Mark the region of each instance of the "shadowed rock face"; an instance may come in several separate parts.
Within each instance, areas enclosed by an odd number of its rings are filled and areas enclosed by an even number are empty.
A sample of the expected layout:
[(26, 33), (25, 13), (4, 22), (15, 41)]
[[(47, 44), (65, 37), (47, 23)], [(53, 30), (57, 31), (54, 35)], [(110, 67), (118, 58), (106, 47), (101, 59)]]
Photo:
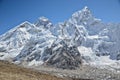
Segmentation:
[[(61, 44), (53, 44), (51, 49), (50, 47), (51, 50), (49, 50), (53, 52), (52, 53), (51, 57), (46, 60), (45, 63), (46, 61), (45, 65), (53, 66), (58, 68), (67, 69), (77, 69), (75, 68), (80, 67), (81, 61), (82, 63), (81, 55), (78, 50), (76, 46), (70, 46), (66, 45), (66, 44), (63, 40), (59, 42)], [(58, 45), (61, 45), (59, 48)]]

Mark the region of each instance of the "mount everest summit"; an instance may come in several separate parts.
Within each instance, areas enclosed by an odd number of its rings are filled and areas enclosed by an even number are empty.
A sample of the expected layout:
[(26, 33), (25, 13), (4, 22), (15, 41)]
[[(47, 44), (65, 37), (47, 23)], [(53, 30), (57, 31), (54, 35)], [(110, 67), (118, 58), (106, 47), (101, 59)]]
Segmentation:
[(59, 23), (55, 25), (51, 23), (52, 22), (48, 19), (44, 17), (40, 17), (35, 23), (24, 22), (0, 36), (0, 60), (7, 60), (12, 62), (16, 64), (21, 64), (29, 66), (38, 66), (43, 64), (60, 68), (62, 68), (67, 69), (65, 68), (73, 69), (78, 67), (82, 64), (103, 65), (107, 65), (111, 66), (113, 65), (117, 67), (117, 64), (120, 63), (120, 24), (118, 23), (103, 23), (101, 20), (94, 17), (88, 7), (86, 7), (79, 11), (75, 12), (69, 19), (64, 22)]

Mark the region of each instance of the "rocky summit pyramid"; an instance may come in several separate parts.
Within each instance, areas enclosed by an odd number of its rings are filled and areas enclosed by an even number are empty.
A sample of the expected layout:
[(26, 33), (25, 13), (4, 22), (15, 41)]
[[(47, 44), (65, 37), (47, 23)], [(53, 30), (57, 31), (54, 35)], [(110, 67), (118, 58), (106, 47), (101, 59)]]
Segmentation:
[(48, 50), (50, 52), (51, 56), (45, 61), (45, 65), (53, 66), (58, 68), (67, 69), (77, 69), (75, 68), (79, 67), (82, 62), (82, 60), (81, 55), (76, 46), (71, 46), (67, 45), (65, 41), (67, 40), (58, 40), (56, 44), (56, 42), (52, 44), (51, 48), (47, 48), (46, 50), (48, 54)]
[(98, 66), (104, 65), (104, 66), (108, 65), (110, 66), (114, 65), (114, 66), (120, 63), (120, 35), (119, 37), (120, 31), (120, 24), (118, 23), (105, 23), (101, 21), (101, 20), (94, 17), (91, 13), (90, 8), (86, 7), (81, 10), (74, 13), (73, 14), (69, 19), (64, 22), (60, 23), (54, 25), (50, 20), (44, 17), (40, 17), (35, 23), (24, 22), (16, 27), (12, 29), (0, 36), (0, 60), (7, 60), (12, 62), (16, 64), (22, 64), (28, 66), (39, 66), (44, 64), (45, 65), (52, 66), (65, 69), (74, 69), (80, 67), (81, 63), (84, 64), (91, 64), (96, 66), (100, 65)]

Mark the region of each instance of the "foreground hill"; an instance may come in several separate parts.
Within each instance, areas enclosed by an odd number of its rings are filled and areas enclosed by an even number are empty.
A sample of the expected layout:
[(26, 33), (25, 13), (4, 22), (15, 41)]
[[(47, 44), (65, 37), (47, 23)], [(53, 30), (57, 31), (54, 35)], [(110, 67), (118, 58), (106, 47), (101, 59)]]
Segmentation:
[[(67, 77), (65, 78), (66, 77), (63, 78), (57, 77), (53, 75), (51, 75), (55, 72), (50, 72), (52, 73), (45, 71), (42, 73), (35, 70), (24, 68), (13, 64), (5, 61), (0, 61), (0, 80), (92, 80), (90, 79), (76, 79)], [(39, 71), (41, 71), (40, 69)]]
[(24, 68), (20, 66), (15, 65), (11, 63), (4, 61), (0, 61), (0, 80), (120, 80), (120, 71), (119, 73), (117, 69), (116, 71), (112, 70), (102, 69), (94, 67), (90, 67), (89, 65), (85, 65), (81, 66), (81, 68), (76, 69), (78, 70), (61, 69), (50, 67), (45, 66), (33, 67), (35, 66), (28, 68)]
[(57, 77), (46, 74), (44, 74), (37, 72), (34, 71), (29, 69), (19, 67), (13, 64), (11, 64), (7, 62), (0, 61), (0, 80), (64, 80), (66, 79), (57, 78)]

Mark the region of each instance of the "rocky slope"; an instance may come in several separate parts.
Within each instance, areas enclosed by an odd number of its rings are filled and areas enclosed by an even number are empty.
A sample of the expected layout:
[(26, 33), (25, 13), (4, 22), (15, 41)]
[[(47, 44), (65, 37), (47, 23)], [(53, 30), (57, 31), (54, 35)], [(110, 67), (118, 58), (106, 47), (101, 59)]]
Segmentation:
[(52, 66), (59, 68), (66, 69), (75, 69), (80, 66), (80, 65), (82, 62), (82, 60), (81, 55), (76, 46), (70, 46), (65, 43), (65, 39), (64, 41), (62, 40), (58, 40), (60, 41), (56, 41), (59, 43), (53, 43), (51, 48), (46, 49), (46, 51), (47, 51), (51, 53), (51, 57), (49, 58), (45, 61), (45, 65)]

